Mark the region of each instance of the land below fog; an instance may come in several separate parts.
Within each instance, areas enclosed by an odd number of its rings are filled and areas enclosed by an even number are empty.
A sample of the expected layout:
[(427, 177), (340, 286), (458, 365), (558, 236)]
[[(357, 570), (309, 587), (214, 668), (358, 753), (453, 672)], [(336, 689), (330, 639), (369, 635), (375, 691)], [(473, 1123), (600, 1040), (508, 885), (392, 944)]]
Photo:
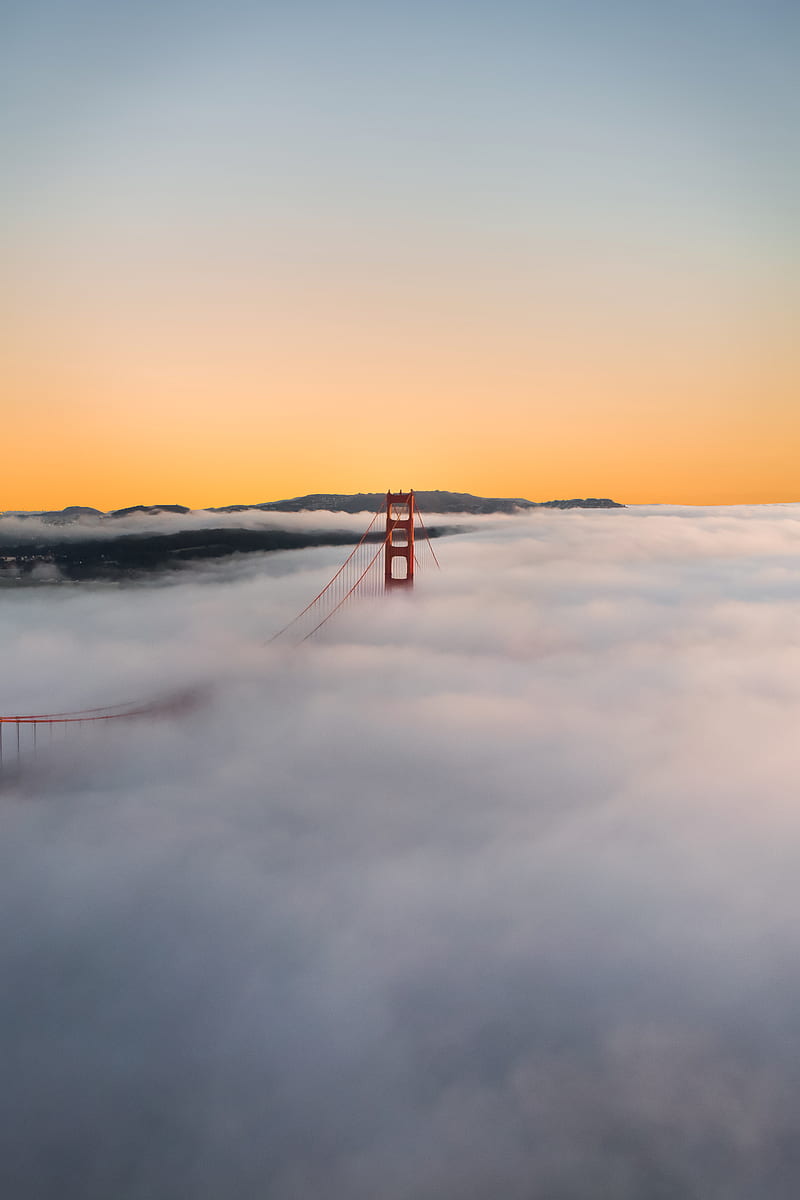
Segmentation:
[[(349, 524), (336, 529), (322, 514), (349, 515), (379, 510), (386, 496), (379, 493), (362, 493), (353, 495), (316, 494), (285, 500), (194, 511), (180, 504), (142, 505), (106, 512), (82, 506), (38, 512), (13, 512), (0, 515), (0, 582), (7, 584), (98, 580), (125, 581), (183, 569), (199, 562), (241, 555), (356, 543), (364, 530)], [(433, 517), (427, 532), (431, 539), (463, 531), (466, 526), (442, 524), (435, 515), (512, 514), (539, 508), (615, 508), (624, 507), (608, 499), (575, 499), (537, 503), (522, 499), (486, 498), (468, 494), (436, 491), (416, 493), (421, 511)], [(254, 521), (283, 513), (289, 518), (282, 528), (273, 521), (260, 527)], [(296, 521), (303, 513), (320, 515), (319, 527)], [(370, 540), (382, 540), (383, 532), (375, 532)]]

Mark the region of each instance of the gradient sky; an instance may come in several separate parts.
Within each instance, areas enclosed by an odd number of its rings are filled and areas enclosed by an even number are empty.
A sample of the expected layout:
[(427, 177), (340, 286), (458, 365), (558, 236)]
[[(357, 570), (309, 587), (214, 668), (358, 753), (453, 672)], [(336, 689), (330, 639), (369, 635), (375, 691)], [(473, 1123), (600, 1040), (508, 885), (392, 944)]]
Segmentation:
[(2, 509), (179, 501), (193, 506), (264, 500), (304, 492), (436, 487), (535, 498), (607, 494), (623, 501), (742, 502), (800, 499), (797, 331), (800, 5), (791, 0), (435, 0), (388, 3), (148, 0), (0, 0), (0, 135), (2, 139)]

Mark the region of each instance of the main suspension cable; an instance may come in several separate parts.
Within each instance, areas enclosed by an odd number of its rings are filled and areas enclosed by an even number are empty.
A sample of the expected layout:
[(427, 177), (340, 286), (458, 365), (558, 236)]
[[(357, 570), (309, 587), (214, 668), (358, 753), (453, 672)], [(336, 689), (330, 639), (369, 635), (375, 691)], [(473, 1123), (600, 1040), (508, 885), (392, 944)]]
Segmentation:
[(317, 631), (331, 619), (356, 590), (375, 563), (389, 541), (390, 533), (387, 533), (386, 537), (367, 566), (350, 589), (339, 602), (301, 641), (305, 641), (312, 637)]
[(374, 515), (362, 537), (342, 564), (336, 573), (306, 607), (302, 610), (291, 620), (268, 639), (268, 644), (274, 641), (285, 633), (313, 608), (329, 589), (334, 586), (349, 566), (358, 552), (364, 544), (376, 521), (383, 511), (379, 509)]

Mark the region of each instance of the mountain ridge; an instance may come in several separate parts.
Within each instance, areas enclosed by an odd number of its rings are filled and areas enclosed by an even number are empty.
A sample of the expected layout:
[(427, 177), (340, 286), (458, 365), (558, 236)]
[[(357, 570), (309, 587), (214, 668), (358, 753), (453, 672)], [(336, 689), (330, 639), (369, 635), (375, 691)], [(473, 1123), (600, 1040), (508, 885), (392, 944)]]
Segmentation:
[[(39, 582), (120, 581), (141, 579), (168, 572), (180, 572), (195, 564), (250, 554), (328, 546), (353, 545), (359, 540), (360, 529), (333, 527), (330, 521), (291, 520), (290, 514), (329, 513), (348, 515), (379, 511), (385, 500), (385, 493), (362, 493), (353, 495), (318, 494), (279, 501), (194, 511), (182, 505), (139, 505), (106, 513), (83, 506), (70, 506), (57, 512), (4, 514), (0, 522), (0, 586), (13, 586), (21, 581)], [(447, 516), (513, 513), (551, 507), (622, 507), (609, 500), (555, 501), (541, 504), (513, 499), (476, 497), (466, 493), (419, 492), (420, 503), (428, 519), (424, 537), (435, 538), (468, 531), (468, 524), (448, 522)], [(254, 522), (247, 513), (287, 513), (286, 521)], [(369, 534), (369, 540), (380, 542), (384, 535), (380, 529)], [(26, 518), (22, 528), (14, 524), (13, 517)], [(124, 518), (136, 518), (133, 528)], [(246, 514), (237, 523), (236, 514)]]
[[(351, 514), (366, 511), (377, 511), (385, 499), (385, 493), (313, 493), (291, 498), (250, 504), (234, 504), (195, 510), (180, 504), (135, 505), (106, 511), (87, 506), (71, 505), (61, 510), (11, 510), (0, 513), (0, 518), (15, 517), (23, 519), (38, 518), (46, 524), (62, 525), (88, 519), (115, 520), (136, 515), (152, 517), (163, 515), (185, 515), (193, 511), (227, 514), (252, 511), (273, 512), (339, 512)], [(467, 493), (436, 490), (414, 492), (422, 512), (451, 514), (462, 513), (476, 515), (509, 514), (535, 509), (602, 508), (624, 508), (623, 504), (607, 498), (578, 498), (542, 501), (532, 501), (522, 498), (482, 497)]]
[[(414, 492), (418, 505), (424, 512), (439, 513), (463, 513), (481, 515), (526, 511), (537, 508), (615, 508), (626, 506), (607, 498), (577, 498), (561, 500), (533, 501), (521, 498), (484, 497), (466, 493), (436, 490), (420, 490)], [(385, 493), (332, 494), (319, 493), (246, 506), (229, 506), (210, 511), (242, 511), (249, 508), (265, 511), (293, 512), (306, 511), (338, 511), (352, 513), (363, 511), (376, 511), (385, 500)]]

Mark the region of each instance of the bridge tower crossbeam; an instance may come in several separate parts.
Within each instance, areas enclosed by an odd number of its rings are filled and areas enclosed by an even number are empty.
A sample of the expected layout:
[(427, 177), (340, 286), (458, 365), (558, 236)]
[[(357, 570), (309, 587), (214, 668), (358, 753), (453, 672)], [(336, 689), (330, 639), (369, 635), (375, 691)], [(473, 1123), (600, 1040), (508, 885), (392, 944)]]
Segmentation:
[(415, 499), (413, 491), (395, 493), (387, 492), (386, 503), (386, 534), (384, 552), (384, 586), (387, 591), (397, 588), (413, 588), (415, 559), (414, 544), (415, 514)]

